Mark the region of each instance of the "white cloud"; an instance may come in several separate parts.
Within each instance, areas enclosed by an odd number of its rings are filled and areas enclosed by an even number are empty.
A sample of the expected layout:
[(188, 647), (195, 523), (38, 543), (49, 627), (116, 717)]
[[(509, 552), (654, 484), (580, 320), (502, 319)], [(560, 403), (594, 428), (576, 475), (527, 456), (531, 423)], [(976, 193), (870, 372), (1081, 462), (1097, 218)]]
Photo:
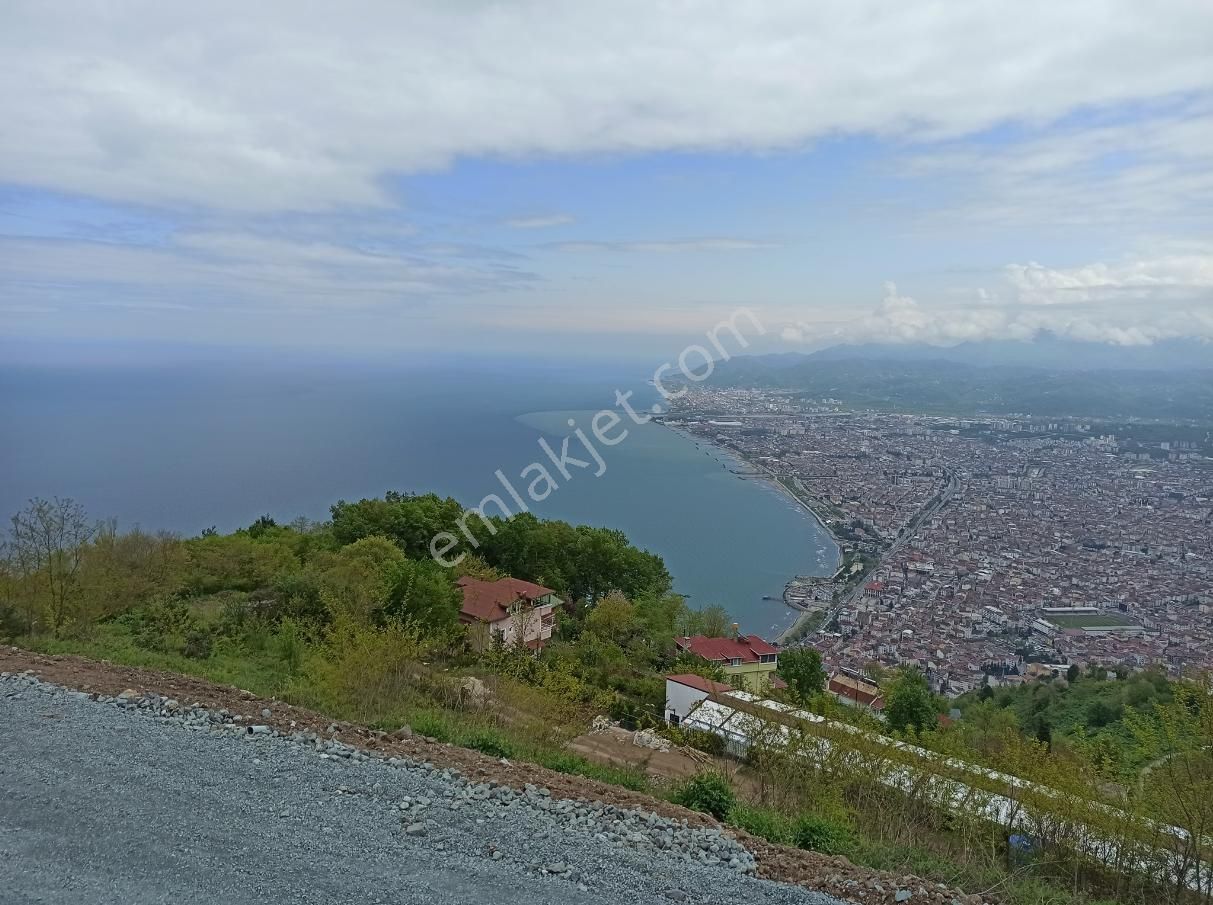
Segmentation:
[(901, 175), (932, 186), (937, 195), (930, 209), (919, 213), (926, 221), (959, 220), (989, 225), (1107, 226), (1132, 223), (1139, 229), (1154, 221), (1166, 222), (1178, 215), (1208, 223), (1213, 205), (1213, 100), (1207, 95), (1180, 103), (1169, 101), (1135, 107), (1129, 116), (1106, 122), (1101, 116), (1077, 116), (1054, 127), (1009, 134), (997, 143), (966, 138), (916, 150), (900, 165)]
[(570, 224), (575, 222), (575, 218), (567, 214), (551, 214), (526, 217), (511, 218), (505, 221), (505, 225), (514, 229), (541, 229)]
[(135, 309), (216, 311), (257, 307), (280, 310), (341, 311), (423, 303), (439, 298), (510, 290), (530, 285), (537, 278), (529, 272), (494, 263), (451, 263), (421, 254), (378, 252), (319, 240), (278, 237), (238, 232), (186, 232), (164, 246), (142, 246), (72, 240), (0, 238), (0, 283), (8, 287), (0, 311), (33, 305), (72, 308), (111, 306)]
[(1105, 301), (1182, 299), (1203, 294), (1207, 304), (1213, 297), (1213, 252), (1203, 254), (1181, 254), (1149, 259), (1136, 259), (1109, 264), (1099, 263), (1068, 269), (1051, 269), (1036, 263), (1009, 265), (1005, 270), (1006, 277), (1021, 303), (1031, 305), (1069, 305)]
[(1173, 254), (1067, 268), (1049, 268), (1037, 263), (1009, 265), (1004, 271), (1006, 293), (993, 294), (984, 289), (971, 290), (969, 303), (924, 304), (900, 292), (893, 282), (886, 283), (883, 300), (876, 309), (833, 330), (827, 335), (798, 322), (784, 327), (780, 337), (789, 343), (862, 342), (948, 346), (967, 341), (996, 340), (1029, 340), (1044, 331), (1078, 340), (1126, 346), (1149, 345), (1168, 338), (1189, 337), (1213, 339), (1213, 248)]
[(608, 252), (629, 252), (652, 253), (737, 251), (777, 247), (777, 243), (733, 237), (704, 237), (683, 239), (615, 242), (611, 241), (573, 241), (550, 243), (546, 247), (559, 251), (577, 253)]
[(764, 150), (796, 147), (828, 134), (863, 133), (914, 139), (965, 135), (1008, 120), (1043, 123), (1073, 110), (1209, 89), (1213, 6), (1189, 0), (1145, 4), (1126, 0), (1026, 0), (1013, 4), (886, 4), (870, 0), (741, 4), (723, 0), (694, 7), (633, 1), (602, 5), (530, 1), (507, 4), (396, 3), (302, 6), (296, 3), (77, 3), (66, 16), (55, 3), (6, 3), (0, 33), (0, 177), (7, 182), (128, 201), (240, 210), (309, 210), (385, 203), (384, 178), (398, 172), (445, 166), (459, 156), (515, 156), (689, 150)]

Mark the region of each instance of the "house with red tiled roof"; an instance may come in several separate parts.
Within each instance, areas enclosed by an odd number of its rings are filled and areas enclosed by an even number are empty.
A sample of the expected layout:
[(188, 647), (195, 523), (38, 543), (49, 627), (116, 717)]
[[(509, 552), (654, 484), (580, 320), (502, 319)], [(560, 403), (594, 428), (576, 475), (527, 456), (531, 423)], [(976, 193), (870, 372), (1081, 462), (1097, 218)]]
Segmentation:
[(722, 638), (711, 638), (700, 635), (675, 639), (679, 649), (696, 655), (719, 666), (732, 686), (758, 694), (763, 694), (776, 683), (775, 671), (777, 667), (778, 649), (758, 636), (738, 634)]
[(469, 626), (469, 637), (474, 648), (484, 650), (496, 641), (508, 646), (523, 645), (533, 650), (541, 650), (552, 634), (554, 623), (554, 609), (563, 603), (554, 590), (533, 583), (509, 577), (491, 581), (465, 576), (456, 581), (463, 595), (459, 622)]

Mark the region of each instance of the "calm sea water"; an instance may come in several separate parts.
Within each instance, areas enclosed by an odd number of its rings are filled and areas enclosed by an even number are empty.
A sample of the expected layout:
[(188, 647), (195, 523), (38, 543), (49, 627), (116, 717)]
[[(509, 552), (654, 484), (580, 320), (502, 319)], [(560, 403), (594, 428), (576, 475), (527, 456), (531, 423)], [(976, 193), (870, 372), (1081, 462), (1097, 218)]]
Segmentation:
[(837, 552), (820, 526), (769, 484), (736, 475), (737, 462), (663, 427), (628, 423), (629, 437), (603, 452), (607, 471), (599, 478), (575, 469), (567, 482), (553, 470), (536, 441), (544, 435), (558, 451), (572, 417), (588, 434), (591, 412), (614, 405), (615, 389), (632, 389), (638, 410), (655, 400), (651, 389), (623, 371), (551, 368), (511, 362), (473, 369), (393, 369), (329, 365), (313, 368), (218, 364), (173, 368), (0, 368), (0, 421), (7, 437), (0, 446), (0, 511), (11, 514), (31, 495), (75, 497), (96, 517), (116, 517), (122, 524), (194, 534), (211, 525), (227, 531), (269, 512), (281, 521), (300, 515), (323, 519), (332, 501), (379, 495), (389, 489), (439, 492), (472, 504), (502, 488), (493, 473), (499, 468), (523, 490), (518, 474), (533, 460), (546, 463), (562, 487), (532, 510), (543, 516), (622, 529), (636, 543), (663, 556), (682, 591), (696, 607), (719, 602), (747, 631), (774, 634), (794, 616), (777, 599), (790, 576), (831, 572)]

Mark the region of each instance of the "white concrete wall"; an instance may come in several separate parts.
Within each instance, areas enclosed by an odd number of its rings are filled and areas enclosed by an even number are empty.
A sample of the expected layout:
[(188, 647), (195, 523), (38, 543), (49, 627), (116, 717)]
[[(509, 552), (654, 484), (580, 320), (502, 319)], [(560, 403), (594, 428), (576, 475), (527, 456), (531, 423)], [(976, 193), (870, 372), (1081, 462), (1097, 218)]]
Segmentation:
[(665, 717), (667, 722), (671, 722), (671, 716), (676, 714), (680, 722), (686, 716), (695, 705), (707, 698), (708, 693), (667, 679), (666, 683), (666, 706)]

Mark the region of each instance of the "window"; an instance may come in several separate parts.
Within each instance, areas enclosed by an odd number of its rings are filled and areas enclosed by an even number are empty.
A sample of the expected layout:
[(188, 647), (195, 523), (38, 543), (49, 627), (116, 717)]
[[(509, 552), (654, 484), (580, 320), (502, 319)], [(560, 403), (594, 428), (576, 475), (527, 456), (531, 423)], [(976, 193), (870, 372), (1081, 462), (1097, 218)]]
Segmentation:
[(741, 658), (731, 658), (730, 665), (736, 667), (741, 665)]

